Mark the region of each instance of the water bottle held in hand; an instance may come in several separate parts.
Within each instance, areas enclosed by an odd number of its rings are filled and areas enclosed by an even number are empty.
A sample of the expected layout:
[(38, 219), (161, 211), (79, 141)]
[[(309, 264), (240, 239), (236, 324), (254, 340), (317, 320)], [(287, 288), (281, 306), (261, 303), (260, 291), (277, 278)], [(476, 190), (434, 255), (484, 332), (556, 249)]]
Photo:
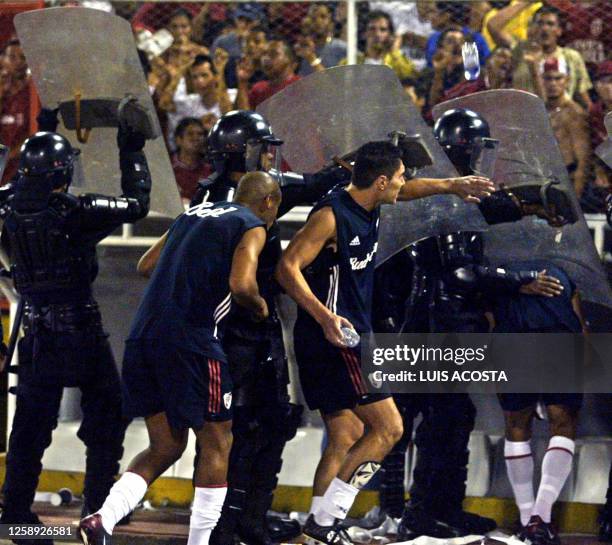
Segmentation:
[(359, 344), (360, 340), (360, 336), (355, 330), (350, 327), (346, 326), (342, 326), (341, 329), (343, 336), (343, 344), (348, 347), (353, 348)]
[(462, 56), (464, 67), (464, 75), (467, 80), (473, 80), (477, 79), (480, 73), (480, 66), (478, 49), (474, 42), (465, 42), (462, 47)]

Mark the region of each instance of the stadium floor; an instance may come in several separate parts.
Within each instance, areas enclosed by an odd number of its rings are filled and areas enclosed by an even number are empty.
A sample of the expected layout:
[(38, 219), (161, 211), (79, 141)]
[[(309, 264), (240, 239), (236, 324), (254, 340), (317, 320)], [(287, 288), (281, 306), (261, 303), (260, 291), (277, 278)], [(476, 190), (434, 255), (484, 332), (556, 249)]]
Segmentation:
[[(162, 508), (153, 510), (140, 510), (135, 513), (129, 525), (116, 528), (113, 534), (113, 545), (184, 545), (187, 541), (189, 518), (189, 511), (185, 509)], [(80, 514), (80, 507), (53, 507), (46, 504), (35, 504), (34, 509), (46, 524), (59, 525), (76, 524)], [(595, 545), (599, 543), (595, 536), (581, 535), (562, 535), (562, 545)], [(55, 545), (63, 545), (74, 544), (74, 541), (55, 541)], [(487, 545), (504, 544), (499, 541), (487, 540)], [(0, 540), (0, 545), (10, 545), (10, 541)], [(297, 538), (294, 542), (301, 544), (302, 540)], [(439, 544), (443, 540), (437, 540)], [(474, 543), (480, 544), (480, 540)], [(373, 542), (373, 545), (381, 542)]]

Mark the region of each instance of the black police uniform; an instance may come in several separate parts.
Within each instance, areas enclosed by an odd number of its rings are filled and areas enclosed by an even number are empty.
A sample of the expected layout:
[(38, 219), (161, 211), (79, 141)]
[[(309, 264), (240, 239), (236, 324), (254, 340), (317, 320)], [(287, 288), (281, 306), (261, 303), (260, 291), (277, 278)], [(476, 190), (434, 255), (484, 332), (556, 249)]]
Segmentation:
[(67, 140), (55, 133), (41, 132), (28, 139), (22, 149), (20, 175), (13, 185), (2, 189), (0, 212), (3, 222), (2, 242), (11, 259), (11, 271), (16, 289), (26, 303), (23, 323), (25, 335), (20, 341), (16, 409), (7, 453), (2, 522), (37, 522), (30, 510), (41, 469), (41, 459), (56, 426), (63, 388), (67, 386), (81, 388), (83, 419), (77, 435), (86, 444), (85, 509), (92, 512), (100, 508), (118, 472), (127, 420), (122, 417), (119, 377), (97, 304), (92, 294), (92, 283), (98, 273), (95, 245), (123, 223), (136, 221), (148, 213), (151, 182), (142, 146), (145, 140), (138, 135), (124, 133), (119, 139), (122, 197), (113, 197), (91, 194), (76, 196), (53, 190), (71, 182), (73, 152)]
[[(404, 458), (414, 418), (421, 412), (423, 419), (416, 432), (415, 442), (419, 452), (415, 468), (410, 503), (404, 514), (399, 530), (401, 540), (411, 539), (423, 534), (439, 538), (447, 538), (468, 533), (484, 533), (495, 528), (495, 521), (464, 512), (462, 506), (466, 486), (469, 436), (474, 427), (476, 410), (468, 394), (443, 394), (445, 395), (395, 396), (407, 432), (383, 464), (382, 503), (396, 514), (403, 499)], [(412, 274), (409, 292), (403, 287), (396, 296), (379, 297), (376, 310), (377, 320), (382, 326), (403, 332), (456, 332), (475, 333), (489, 331), (483, 300), (483, 294), (515, 292), (524, 284), (535, 279), (536, 271), (516, 272), (488, 266), (484, 260), (482, 236), (478, 233), (458, 232), (426, 239), (412, 245), (381, 267), (378, 274), (385, 278), (410, 270)], [(469, 174), (472, 147), (478, 139), (490, 137), (488, 124), (476, 113), (464, 110), (450, 110), (435, 124), (434, 134), (453, 163), (463, 175)], [(480, 202), (480, 210), (490, 224), (519, 220), (522, 216), (520, 207), (506, 191), (499, 191)], [(402, 310), (402, 298), (406, 304)]]
[[(282, 252), (279, 224), (275, 222), (268, 231), (265, 245), (259, 258), (257, 277), (260, 293), (267, 303), (270, 315), (266, 321), (256, 323), (238, 307), (229, 319), (223, 344), (227, 356), (234, 387), (233, 443), (230, 455), (228, 473), (228, 492), (220, 519), (211, 536), (210, 545), (225, 545), (232, 542), (236, 530), (242, 540), (250, 544), (271, 543), (264, 517), (270, 507), (282, 462), (281, 456), (286, 442), (294, 436), (300, 423), (302, 407), (290, 403), (287, 389), (288, 371), (280, 321), (276, 312), (275, 297), (281, 291), (272, 276)], [(253, 171), (261, 168), (260, 159), (268, 147), (282, 144), (274, 136), (270, 127), (261, 115), (250, 111), (236, 111), (223, 115), (211, 130), (208, 141), (215, 171), (210, 177), (202, 182), (192, 202), (231, 200), (237, 184), (229, 178), (231, 173)], [(280, 181), (282, 200), (277, 216), (281, 217), (295, 206), (314, 202), (334, 186), (348, 179), (348, 171), (332, 167), (311, 175), (284, 173)], [(273, 519), (267, 527), (279, 531), (271, 537), (279, 540), (300, 534), (299, 525), (282, 525)]]

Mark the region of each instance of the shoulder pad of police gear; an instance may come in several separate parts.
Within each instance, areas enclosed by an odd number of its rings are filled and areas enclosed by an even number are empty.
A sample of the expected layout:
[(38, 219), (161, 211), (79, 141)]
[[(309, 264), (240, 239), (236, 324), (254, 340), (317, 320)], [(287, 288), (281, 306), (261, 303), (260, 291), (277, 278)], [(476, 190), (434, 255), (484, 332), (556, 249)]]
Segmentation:
[(62, 216), (66, 217), (70, 215), (75, 211), (81, 207), (80, 198), (72, 194), (59, 192), (60, 193), (52, 193), (49, 199), (49, 206), (52, 208)]

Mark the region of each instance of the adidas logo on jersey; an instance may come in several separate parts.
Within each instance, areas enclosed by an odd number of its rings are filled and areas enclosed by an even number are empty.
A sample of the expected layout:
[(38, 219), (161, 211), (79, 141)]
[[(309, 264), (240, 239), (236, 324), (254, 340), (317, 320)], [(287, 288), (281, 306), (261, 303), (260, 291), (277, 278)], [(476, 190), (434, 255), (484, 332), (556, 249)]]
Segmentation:
[(360, 240), (358, 236), (355, 236), (351, 241), (349, 244), (349, 246), (356, 246), (360, 245)]

